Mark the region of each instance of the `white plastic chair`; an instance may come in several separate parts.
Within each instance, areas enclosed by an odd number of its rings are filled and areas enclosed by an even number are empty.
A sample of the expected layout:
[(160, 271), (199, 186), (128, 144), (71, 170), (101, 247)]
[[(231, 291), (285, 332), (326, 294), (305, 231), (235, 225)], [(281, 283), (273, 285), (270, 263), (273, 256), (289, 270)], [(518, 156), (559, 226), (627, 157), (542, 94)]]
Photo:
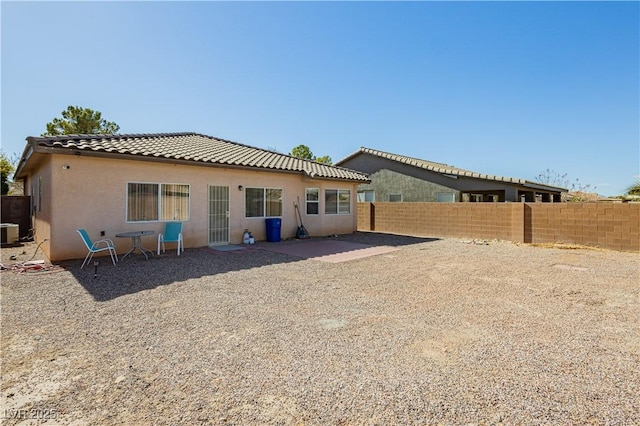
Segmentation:
[[(112, 261), (115, 266), (118, 259), (117, 254), (112, 240), (108, 239), (103, 239), (93, 242), (85, 229), (78, 229), (77, 231), (80, 235), (82, 239), (88, 250), (88, 252), (81, 267), (81, 269), (90, 261), (95, 253), (97, 253), (108, 250)], [(105, 245), (101, 248), (100, 245)]]
[(184, 245), (182, 237), (182, 222), (166, 222), (164, 232), (158, 235), (158, 243), (157, 252), (159, 256), (162, 245), (162, 251), (165, 252), (165, 242), (177, 242), (177, 253), (179, 257), (181, 251), (184, 252)]

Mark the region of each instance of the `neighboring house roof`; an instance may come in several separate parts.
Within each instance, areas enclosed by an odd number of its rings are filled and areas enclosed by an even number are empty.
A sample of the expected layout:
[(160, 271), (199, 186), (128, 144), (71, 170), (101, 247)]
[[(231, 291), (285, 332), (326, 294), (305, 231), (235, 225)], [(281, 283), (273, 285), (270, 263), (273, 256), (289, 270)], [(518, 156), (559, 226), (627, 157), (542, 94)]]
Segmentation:
[(168, 161), (177, 161), (203, 165), (234, 167), (300, 173), (312, 178), (344, 180), (362, 182), (369, 182), (368, 176), (360, 172), (303, 159), (214, 137), (193, 133), (160, 133), (156, 134), (86, 135), (68, 135), (48, 137), (27, 137), (27, 146), (14, 176), (21, 179), (28, 169), (26, 166), (34, 153), (80, 153), (87, 155), (103, 156), (145, 160)]
[(357, 156), (364, 154), (368, 154), (373, 156), (387, 159), (393, 161), (433, 172), (440, 173), (445, 175), (465, 177), (517, 184), (522, 186), (566, 193), (567, 189), (552, 186), (517, 178), (483, 174), (462, 169), (444, 164), (386, 152), (363, 147), (345, 158), (337, 162), (336, 165), (340, 165)]

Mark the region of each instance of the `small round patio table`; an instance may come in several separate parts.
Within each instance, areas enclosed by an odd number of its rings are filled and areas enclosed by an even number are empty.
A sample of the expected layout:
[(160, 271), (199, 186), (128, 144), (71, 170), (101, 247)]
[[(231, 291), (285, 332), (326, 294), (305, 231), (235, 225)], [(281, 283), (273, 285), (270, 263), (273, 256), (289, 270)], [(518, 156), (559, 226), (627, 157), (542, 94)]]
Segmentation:
[(142, 246), (141, 238), (144, 236), (153, 235), (155, 231), (146, 230), (142, 231), (137, 231), (125, 232), (117, 234), (116, 235), (117, 238), (132, 238), (132, 247), (119, 261), (123, 261), (128, 255), (133, 253), (136, 249), (146, 257), (144, 258), (148, 260), (148, 254), (154, 255), (152, 251), (147, 249)]

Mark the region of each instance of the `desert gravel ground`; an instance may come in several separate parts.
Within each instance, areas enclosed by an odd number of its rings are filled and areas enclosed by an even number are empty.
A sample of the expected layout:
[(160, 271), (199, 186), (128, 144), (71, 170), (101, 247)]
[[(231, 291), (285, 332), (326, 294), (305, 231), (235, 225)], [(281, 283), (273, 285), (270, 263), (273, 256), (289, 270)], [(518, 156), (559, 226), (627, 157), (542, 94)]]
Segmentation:
[[(96, 279), (92, 265), (80, 271), (81, 260), (66, 261), (56, 270), (34, 273), (1, 272), (2, 424), (125, 425), (227, 424), (330, 425), (426, 425), (430, 424), (621, 425), (640, 424), (639, 253), (541, 247), (493, 241), (486, 244), (456, 239), (437, 240), (356, 232), (336, 239), (375, 245), (395, 245), (401, 250), (341, 263), (329, 263), (263, 250), (265, 242), (242, 251), (218, 252), (207, 248), (189, 249), (178, 258), (173, 250), (146, 261), (139, 255), (114, 266), (101, 258)], [(2, 250), (2, 264), (10, 266), (9, 254), (17, 253), (17, 261), (31, 257), (34, 246)]]

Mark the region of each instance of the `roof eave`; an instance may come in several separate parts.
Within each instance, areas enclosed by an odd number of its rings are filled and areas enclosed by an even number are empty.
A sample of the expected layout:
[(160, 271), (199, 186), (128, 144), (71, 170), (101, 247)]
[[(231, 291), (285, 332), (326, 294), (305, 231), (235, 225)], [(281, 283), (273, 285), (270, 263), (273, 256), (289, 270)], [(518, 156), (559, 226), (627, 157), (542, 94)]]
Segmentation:
[(18, 165), (14, 173), (14, 179), (24, 179), (27, 177), (23, 175), (25, 167), (38, 147), (37, 143), (33, 139), (33, 137), (26, 138), (27, 142), (19, 161)]
[(336, 177), (319, 175), (305, 170), (292, 170), (246, 165), (242, 165), (227, 163), (206, 161), (191, 159), (183, 159), (172, 157), (166, 157), (140, 154), (136, 154), (80, 149), (76, 147), (55, 147), (39, 145), (39, 141), (31, 137), (27, 140), (29, 141), (15, 174), (16, 178), (22, 179), (27, 177), (22, 176), (25, 166), (34, 153), (41, 153), (67, 155), (78, 155), (90, 157), (108, 158), (138, 161), (156, 162), (197, 166), (235, 169), (294, 174), (301, 174), (312, 179), (364, 183), (371, 182), (367, 178), (359, 179), (354, 179), (343, 177)]
[(555, 192), (568, 192), (568, 189), (557, 187), (552, 186), (539, 183), (527, 181), (525, 181), (522, 185), (527, 188), (536, 189)]

